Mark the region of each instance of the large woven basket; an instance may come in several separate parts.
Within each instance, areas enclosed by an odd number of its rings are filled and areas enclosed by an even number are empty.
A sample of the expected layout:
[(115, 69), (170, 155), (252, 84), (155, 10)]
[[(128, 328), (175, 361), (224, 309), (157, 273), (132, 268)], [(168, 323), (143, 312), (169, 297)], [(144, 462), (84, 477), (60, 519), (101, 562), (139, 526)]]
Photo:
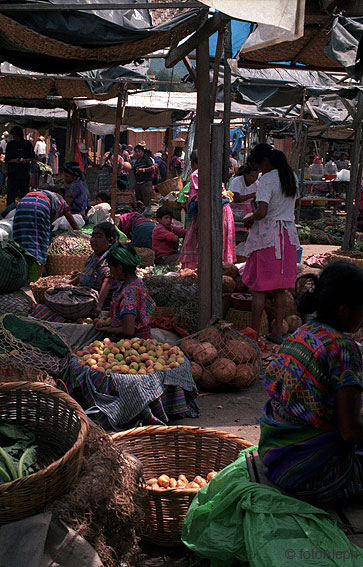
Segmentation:
[(54, 254), (48, 254), (48, 257), (46, 265), (46, 271), (49, 276), (68, 274), (74, 271), (82, 272), (86, 261), (90, 254), (82, 255), (73, 254), (68, 255)]
[(157, 185), (157, 189), (160, 194), (164, 196), (168, 195), (171, 191), (180, 191), (183, 187), (183, 182), (181, 177), (176, 177), (169, 179)]
[[(218, 472), (235, 460), (243, 449), (250, 447), (251, 443), (232, 434), (212, 429), (190, 426), (146, 426), (132, 429), (126, 432), (113, 434), (110, 438), (126, 451), (139, 459), (143, 466), (143, 473), (145, 480), (165, 474), (178, 478), (178, 474), (183, 474), (192, 479), (197, 475), (205, 477), (212, 469)], [(196, 492), (192, 489), (176, 489), (156, 490), (148, 490), (148, 497), (145, 501), (144, 506), (145, 515), (140, 527), (140, 534), (143, 541), (167, 547), (173, 547), (181, 545), (181, 532), (184, 518)]]
[(347, 256), (336, 254), (333, 251), (331, 255), (329, 258), (329, 263), (336, 262), (334, 261), (344, 260), (352, 263), (356, 265), (361, 268), (363, 268), (363, 259)]
[(135, 251), (139, 256), (141, 260), (140, 268), (141, 267), (145, 267), (154, 265), (155, 259), (155, 253), (152, 249), (139, 247), (135, 247)]
[[(234, 328), (238, 330), (242, 330), (248, 327), (251, 327), (252, 319), (252, 315), (251, 311), (244, 311), (237, 309), (233, 308), (229, 308), (226, 315), (225, 320), (230, 323), (232, 323)], [(260, 333), (265, 334), (269, 332), (269, 328), (267, 315), (265, 311), (263, 311), (260, 327)]]
[(45, 304), (45, 295), (44, 297), (45, 292), (48, 288), (55, 287), (57, 284), (69, 282), (71, 278), (70, 272), (66, 275), (62, 275), (43, 277), (39, 278), (36, 282), (31, 282), (30, 285), (35, 301), (39, 304)]
[(25, 477), (6, 483), (0, 484), (0, 523), (12, 522), (41, 512), (53, 501), (69, 491), (72, 487), (81, 469), (84, 443), (89, 429), (87, 417), (81, 407), (68, 395), (48, 385), (23, 382), (14, 382), (0, 385), (0, 420), (23, 426), (34, 433), (37, 446), (37, 458), (42, 470)]
[(52, 291), (61, 292), (64, 301), (64, 295), (61, 290), (69, 288), (58, 288), (58, 290), (53, 290), (53, 288), (49, 288), (45, 293), (45, 302), (48, 307), (66, 319), (73, 321), (87, 316), (97, 304), (98, 298), (98, 291), (89, 288), (74, 286), (69, 286), (70, 292), (66, 292), (68, 297), (72, 298), (73, 301), (77, 299), (77, 291), (86, 293), (84, 302), (79, 300), (75, 303), (65, 302), (61, 302), (57, 297), (57, 295), (51, 295)]

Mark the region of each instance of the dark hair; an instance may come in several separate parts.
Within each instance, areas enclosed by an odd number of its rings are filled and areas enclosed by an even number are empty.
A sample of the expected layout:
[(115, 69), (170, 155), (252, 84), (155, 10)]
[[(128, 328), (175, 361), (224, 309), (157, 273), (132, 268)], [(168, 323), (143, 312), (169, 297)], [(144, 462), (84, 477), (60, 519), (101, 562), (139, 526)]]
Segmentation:
[(21, 126), (15, 125), (15, 127), (14, 125), (10, 131), (10, 134), (14, 136), (20, 137), (22, 140), (24, 137), (24, 135), (23, 130)]
[(137, 149), (139, 149), (143, 151), (144, 153), (145, 151), (145, 147), (139, 144), (138, 144), (134, 146), (134, 150)]
[(235, 177), (238, 177), (243, 175), (247, 175), (253, 172), (254, 171), (258, 172), (258, 168), (252, 165), (247, 163), (239, 168), (235, 175)]
[(109, 239), (113, 238), (116, 243), (118, 240), (118, 233), (113, 223), (107, 222), (101, 222), (94, 226), (94, 230), (95, 229), (103, 230), (102, 231), (107, 239)]
[(165, 205), (164, 205), (160, 207), (159, 207), (156, 213), (156, 218), (159, 219), (166, 215), (170, 215), (173, 216), (173, 214), (171, 208)]
[(110, 195), (108, 193), (104, 192), (99, 192), (96, 198), (99, 198), (108, 203), (110, 203)]
[[(109, 266), (116, 267), (120, 265), (122, 266), (122, 269), (125, 274), (134, 274), (136, 271), (136, 266), (132, 266), (124, 264), (121, 262), (116, 258), (109, 252), (108, 253), (106, 259)], [(136, 251), (135, 250), (131, 244), (118, 242), (118, 246), (123, 248), (129, 252), (135, 255), (137, 255)]]
[(198, 151), (199, 150), (195, 149), (191, 152), (190, 157), (190, 161), (195, 163), (198, 164)]
[(297, 193), (297, 188), (295, 175), (291, 167), (288, 163), (285, 155), (282, 151), (274, 149), (270, 144), (262, 143), (255, 146), (251, 152), (248, 159), (248, 164), (252, 166), (257, 166), (266, 158), (269, 160), (273, 168), (277, 168), (278, 172), (283, 194), (289, 197), (294, 197)]
[(152, 151), (149, 149), (145, 149), (144, 152), (147, 156), (152, 157), (154, 157)]
[(307, 314), (317, 312), (317, 317), (318, 321), (332, 326), (338, 328), (339, 324), (338, 311), (343, 304), (353, 308), (363, 304), (363, 270), (354, 264), (345, 260), (334, 262), (326, 267), (321, 273), (319, 277), (315, 274), (304, 274), (304, 277), (311, 279), (314, 284), (313, 290), (305, 292), (301, 298), (298, 307), (298, 312)]

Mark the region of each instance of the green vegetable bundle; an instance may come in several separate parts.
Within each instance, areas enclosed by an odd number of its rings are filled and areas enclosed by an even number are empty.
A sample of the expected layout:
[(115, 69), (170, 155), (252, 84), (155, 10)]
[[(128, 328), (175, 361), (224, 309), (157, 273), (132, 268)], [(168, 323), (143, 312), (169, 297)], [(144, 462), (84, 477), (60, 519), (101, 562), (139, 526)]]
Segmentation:
[(70, 231), (63, 234), (60, 234), (53, 238), (49, 246), (48, 254), (71, 255), (90, 255), (93, 251), (91, 247), (90, 240), (90, 235), (86, 234), (83, 234), (78, 231)]
[(10, 423), (0, 422), (0, 483), (9, 482), (21, 477), (26, 476), (35, 472), (40, 468), (37, 463), (35, 439), (34, 435), (26, 429)]

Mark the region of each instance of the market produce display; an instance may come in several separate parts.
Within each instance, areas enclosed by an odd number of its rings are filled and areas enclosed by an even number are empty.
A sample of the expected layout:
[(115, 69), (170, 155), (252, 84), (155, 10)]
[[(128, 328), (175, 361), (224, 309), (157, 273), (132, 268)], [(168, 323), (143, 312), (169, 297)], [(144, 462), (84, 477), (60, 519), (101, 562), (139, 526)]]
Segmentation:
[(77, 360), (80, 365), (88, 367), (95, 370), (107, 373), (136, 374), (149, 374), (178, 367), (185, 362), (184, 354), (178, 347), (170, 345), (166, 343), (160, 343), (153, 339), (135, 338), (129, 339), (122, 339), (116, 343), (107, 338), (102, 341), (95, 341), (81, 350), (76, 351)]
[(189, 481), (187, 477), (183, 474), (180, 474), (177, 479), (169, 476), (165, 474), (161, 475), (157, 478), (152, 478), (146, 481), (146, 488), (152, 490), (180, 489), (184, 490), (187, 489), (191, 489), (197, 491), (207, 484), (217, 473), (216, 471), (210, 471), (205, 478), (199, 475), (195, 476), (193, 480)]
[(182, 350), (191, 362), (192, 372), (195, 382), (207, 390), (211, 391), (219, 389), (224, 386), (229, 386), (240, 389), (247, 387), (257, 378), (260, 368), (260, 354), (258, 345), (252, 340), (232, 329), (230, 325), (223, 323), (219, 326), (208, 328), (190, 337), (183, 339), (180, 344)]
[(93, 251), (90, 242), (90, 235), (84, 234), (77, 231), (70, 231), (56, 236), (51, 240), (48, 251), (48, 255), (56, 254), (59, 255), (90, 255)]
[(0, 483), (4, 483), (9, 482), (36, 472), (39, 468), (37, 461), (35, 438), (33, 434), (25, 428), (11, 423), (0, 422)]

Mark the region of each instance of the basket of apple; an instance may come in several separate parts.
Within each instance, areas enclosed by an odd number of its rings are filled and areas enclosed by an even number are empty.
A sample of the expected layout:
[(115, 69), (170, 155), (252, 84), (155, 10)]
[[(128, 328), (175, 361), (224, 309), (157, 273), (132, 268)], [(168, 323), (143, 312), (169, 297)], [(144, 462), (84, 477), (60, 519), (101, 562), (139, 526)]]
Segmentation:
[(96, 340), (81, 350), (76, 351), (77, 361), (80, 365), (95, 371), (107, 373), (132, 374), (137, 374), (144, 375), (173, 369), (185, 364), (189, 364), (182, 351), (176, 346), (172, 346), (167, 343), (161, 343), (153, 339), (145, 339), (135, 337), (131, 339), (122, 339), (115, 343), (111, 339), (106, 337), (102, 340)]

